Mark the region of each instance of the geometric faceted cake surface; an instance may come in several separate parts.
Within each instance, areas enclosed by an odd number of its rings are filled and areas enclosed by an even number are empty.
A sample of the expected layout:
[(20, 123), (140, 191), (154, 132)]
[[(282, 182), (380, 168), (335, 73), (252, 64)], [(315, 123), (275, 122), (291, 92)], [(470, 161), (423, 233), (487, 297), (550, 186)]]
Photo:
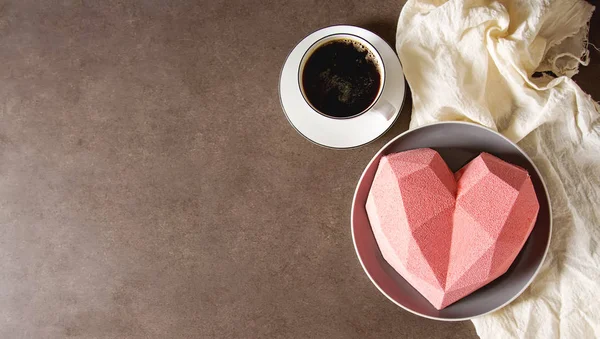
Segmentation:
[(388, 155), (381, 158), (367, 200), (366, 209), (373, 233), (383, 257), (393, 268), (437, 309), (442, 309), (482, 287), (506, 272), (520, 251), (534, 226), (540, 208), (531, 180), (527, 171), (487, 153), (482, 153), (454, 174), (435, 150), (423, 148)]

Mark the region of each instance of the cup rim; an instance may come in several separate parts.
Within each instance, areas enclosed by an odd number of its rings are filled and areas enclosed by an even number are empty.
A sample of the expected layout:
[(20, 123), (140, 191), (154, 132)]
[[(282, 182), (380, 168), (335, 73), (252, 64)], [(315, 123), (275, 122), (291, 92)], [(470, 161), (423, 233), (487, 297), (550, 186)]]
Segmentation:
[[(310, 108), (319, 114), (329, 119), (342, 120), (346, 120), (358, 117), (370, 111), (378, 102), (384, 92), (386, 80), (387, 79), (385, 66), (383, 60), (383, 58), (375, 46), (366, 40), (352, 33), (339, 32), (337, 33), (333, 33), (323, 37), (311, 44), (304, 52), (300, 60), (300, 64), (298, 68), (298, 73), (297, 78), (299, 90), (303, 99)], [(324, 40), (329, 39), (336, 36), (345, 36), (355, 40), (364, 45), (371, 51), (374, 53), (380, 66), (379, 66), (382, 76), (381, 85), (376, 96), (370, 104), (370, 105), (360, 112), (351, 116), (343, 117), (335, 117), (322, 112), (312, 105), (306, 96), (302, 84), (302, 74), (307, 61), (310, 56), (308, 52), (314, 52)]]

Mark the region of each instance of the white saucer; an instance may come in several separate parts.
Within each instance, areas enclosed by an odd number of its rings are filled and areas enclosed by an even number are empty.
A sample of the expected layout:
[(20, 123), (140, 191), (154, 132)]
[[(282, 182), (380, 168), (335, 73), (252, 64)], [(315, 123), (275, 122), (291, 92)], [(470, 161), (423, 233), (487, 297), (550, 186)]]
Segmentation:
[[(324, 147), (337, 148), (353, 148), (369, 143), (385, 133), (395, 122), (402, 108), (405, 95), (405, 82), (402, 68), (398, 58), (392, 49), (385, 41), (375, 34), (367, 30), (353, 26), (340, 25), (323, 28), (311, 34), (302, 40), (291, 52), (287, 58), (282, 70), (280, 78), (279, 91), (280, 99), (283, 110), (290, 123), (298, 132), (309, 140)], [(363, 114), (354, 118), (344, 119), (335, 119), (326, 117), (313, 110), (308, 104), (302, 95), (299, 85), (299, 68), (304, 55), (316, 41), (333, 34), (348, 34), (357, 36), (365, 40), (375, 48), (383, 60), (385, 73), (384, 84), (381, 97), (388, 101), (396, 110), (390, 119), (386, 120), (375, 114)]]

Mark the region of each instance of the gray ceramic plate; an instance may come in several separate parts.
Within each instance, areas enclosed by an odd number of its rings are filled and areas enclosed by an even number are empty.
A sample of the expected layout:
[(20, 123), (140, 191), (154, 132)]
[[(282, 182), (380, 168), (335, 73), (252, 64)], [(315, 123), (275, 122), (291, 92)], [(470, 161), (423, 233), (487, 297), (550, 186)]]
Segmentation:
[[(541, 266), (549, 247), (551, 231), (551, 210), (547, 191), (541, 176), (531, 160), (519, 147), (498, 133), (478, 125), (461, 122), (444, 122), (426, 126), (405, 132), (392, 140), (377, 153), (367, 166), (358, 183), (354, 197), (351, 215), (352, 232), (356, 252), (365, 271), (371, 280), (380, 291), (393, 302), (411, 312), (424, 317), (441, 320), (454, 321), (470, 319), (496, 310), (506, 305), (519, 296), (532, 281)], [(426, 147), (433, 148), (439, 152), (453, 172), (483, 152), (487, 152), (509, 162), (527, 169), (531, 177), (540, 205), (537, 221), (525, 245), (508, 271), (499, 278), (468, 296), (442, 310), (437, 310), (399, 275), (382, 257), (375, 240), (366, 214), (365, 203), (381, 156), (391, 153)]]

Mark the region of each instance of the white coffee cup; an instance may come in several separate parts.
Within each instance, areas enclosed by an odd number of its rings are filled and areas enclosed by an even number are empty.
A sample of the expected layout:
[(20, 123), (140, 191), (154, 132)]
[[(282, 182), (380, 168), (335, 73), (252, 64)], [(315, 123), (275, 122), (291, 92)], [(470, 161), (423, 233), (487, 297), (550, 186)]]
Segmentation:
[[(405, 83), (401, 65), (395, 53), (385, 41), (375, 34), (367, 30), (358, 27), (342, 25), (323, 28), (311, 34), (298, 43), (289, 55), (282, 69), (279, 86), (279, 91), (282, 108), (291, 125), (301, 134), (311, 141), (322, 146), (333, 148), (354, 148), (371, 142), (386, 132), (396, 120), (404, 102), (405, 88)], [(357, 114), (347, 117), (340, 118), (324, 114), (315, 108), (306, 97), (302, 85), (302, 73), (307, 61), (315, 50), (324, 45), (338, 39), (344, 39), (353, 41), (367, 48), (378, 64), (381, 78), (379, 90), (376, 97), (368, 107)]]
[(381, 97), (385, 83), (385, 66), (381, 57), (377, 50), (369, 43), (363, 39), (357, 36), (348, 34), (334, 34), (323, 38), (314, 43), (305, 53), (300, 64), (299, 71), (299, 79), (302, 79), (307, 62), (316, 50), (323, 46), (333, 42), (340, 41), (346, 43), (353, 42), (358, 44), (358, 46), (366, 48), (369, 56), (375, 59), (373, 62), (377, 68), (380, 78), (378, 92), (369, 106), (358, 113), (349, 116), (339, 117), (327, 114), (326, 112), (322, 112), (313, 105), (307, 96), (301, 80), (299, 82), (302, 94), (308, 105), (316, 112), (333, 119), (348, 119), (355, 118), (362, 114), (375, 114), (387, 120), (391, 119), (397, 108), (395, 107), (385, 99)]

